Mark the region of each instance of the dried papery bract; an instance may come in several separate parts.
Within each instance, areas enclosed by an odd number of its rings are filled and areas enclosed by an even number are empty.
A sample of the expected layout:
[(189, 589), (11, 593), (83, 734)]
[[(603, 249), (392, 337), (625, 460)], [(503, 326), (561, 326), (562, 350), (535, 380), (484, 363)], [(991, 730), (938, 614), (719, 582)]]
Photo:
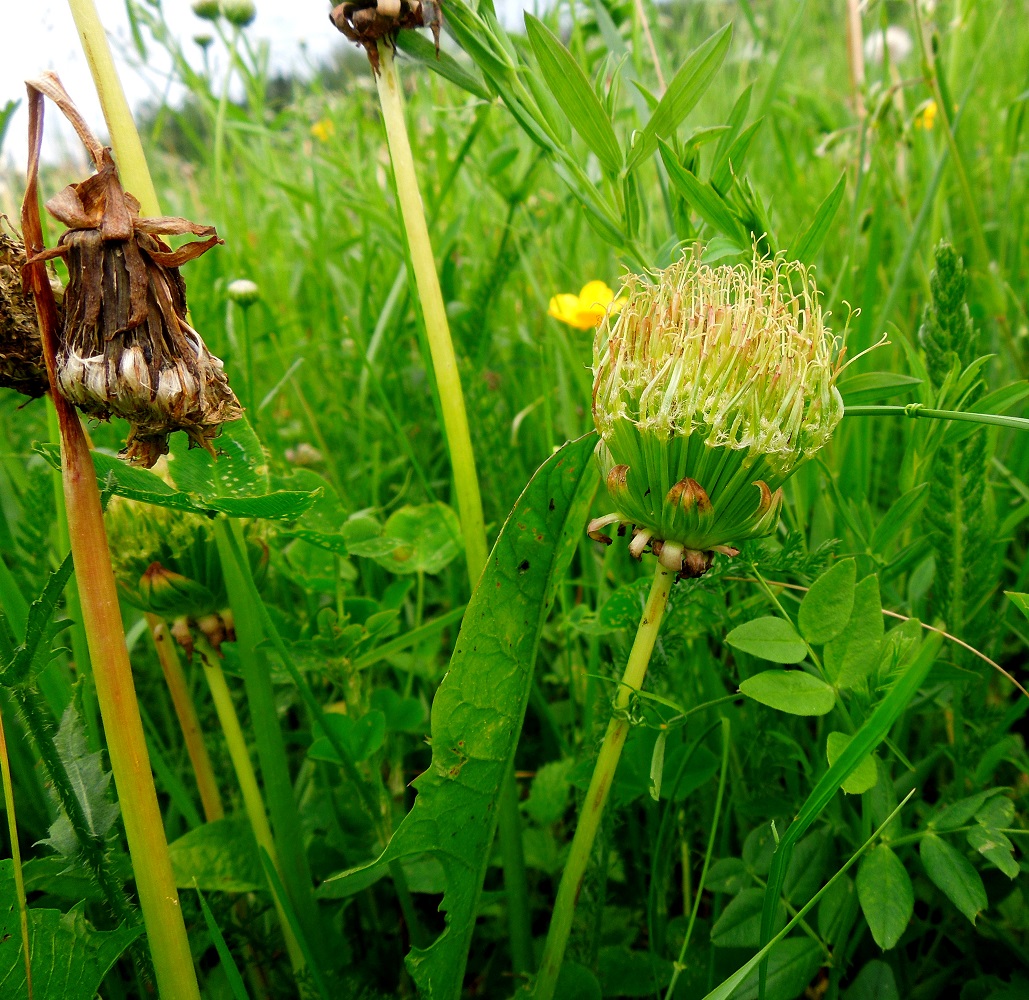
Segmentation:
[(440, 13), (440, 0), (353, 0), (337, 5), (330, 13), (330, 21), (347, 38), (365, 49), (375, 73), (379, 72), (378, 40), (383, 40), (392, 47), (396, 34), (401, 30), (428, 26), (433, 33), (436, 49), (438, 54), (441, 18)]
[(732, 545), (774, 531), (782, 505), (781, 487), (800, 462), (824, 446), (843, 414), (843, 401), (835, 386), (844, 351), (825, 325), (811, 274), (802, 266), (756, 255), (748, 265), (709, 267), (694, 252), (660, 273), (654, 283), (633, 277), (626, 283), (629, 300), (611, 329), (600, 329), (595, 344), (593, 414), (601, 439), (597, 452), (616, 511), (590, 524), (591, 536), (609, 541), (600, 531), (614, 522), (634, 526), (630, 549), (637, 558), (648, 547), (666, 567), (689, 577), (703, 574), (715, 552), (733, 553)]
[[(168, 450), (168, 435), (183, 429), (192, 443), (210, 450), (222, 423), (238, 418), (243, 412), (229, 385), (220, 360), (212, 355), (187, 319), (185, 285), (177, 268), (220, 242), (213, 228), (178, 218), (141, 218), (139, 202), (121, 186), (112, 156), (89, 132), (57, 78), (50, 73), (29, 85), (54, 100), (78, 131), (95, 162), (98, 172), (81, 183), (70, 185), (46, 203), (49, 213), (68, 228), (55, 248), (39, 253), (39, 259), (62, 256), (70, 272), (56, 362), (56, 383), (62, 394), (90, 415), (104, 420), (115, 414), (130, 422), (125, 457), (147, 467)], [(159, 237), (167, 235), (192, 235), (208, 237), (173, 250)]]
[(25, 247), (15, 233), (4, 232), (6, 217), (0, 215), (0, 386), (7, 387), (33, 398), (44, 395), (49, 388), (34, 304), (30, 295), (23, 290), (22, 271), (26, 261)]

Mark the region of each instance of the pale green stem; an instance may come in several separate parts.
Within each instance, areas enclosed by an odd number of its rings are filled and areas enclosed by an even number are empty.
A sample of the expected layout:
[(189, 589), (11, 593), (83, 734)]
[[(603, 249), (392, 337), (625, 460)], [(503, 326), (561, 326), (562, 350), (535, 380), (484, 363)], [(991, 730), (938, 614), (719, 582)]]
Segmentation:
[(658, 564), (650, 592), (614, 703), (614, 708), (585, 798), (560, 884), (534, 994), (535, 1000), (552, 1000), (572, 925), (575, 907), (623, 747), (630, 728), (629, 708), (642, 687), (675, 574)]
[[(281, 875), (281, 868), (272, 832), (246, 741), (224, 673), (220, 665), (220, 656), (202, 635), (195, 638), (206, 678), (240, 788), (246, 812), (258, 846), (266, 851), (277, 872)], [(305, 958), (283, 910), (277, 893), (271, 892), (293, 969), (298, 972), (306, 966)]]
[(394, 174), (397, 194), (436, 381), (455, 484), (456, 500), (462, 528), (469, 577), (474, 588), (487, 559), (486, 537), (480, 492), (461, 382), (435, 263), (404, 116), (403, 98), (392, 51), (389, 45), (379, 41), (380, 70), (376, 79)]
[(24, 880), (18, 834), (12, 781), (6, 741), (2, 718), (0, 718), (0, 772), (2, 776), (4, 800), (11, 847), (14, 877), (19, 910), (20, 927), (26, 978), (28, 1000), (34, 1000), (32, 980), (30, 942)]

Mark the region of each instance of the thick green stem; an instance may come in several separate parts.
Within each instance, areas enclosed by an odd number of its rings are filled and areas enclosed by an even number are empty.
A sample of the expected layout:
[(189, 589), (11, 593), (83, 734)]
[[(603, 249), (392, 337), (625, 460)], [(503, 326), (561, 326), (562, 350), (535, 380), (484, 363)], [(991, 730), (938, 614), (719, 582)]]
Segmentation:
[[(196, 642), (206, 678), (240, 788), (246, 813), (259, 848), (263, 848), (281, 877), (281, 866), (256, 775), (251, 760), (249, 750), (220, 661), (220, 656), (203, 637), (197, 637)], [(305, 959), (276, 894), (271, 891), (293, 969), (298, 971), (306, 966)]]
[(631, 725), (628, 715), (631, 703), (642, 687), (675, 574), (659, 564), (614, 704), (614, 711), (601, 747), (572, 842), (568, 859), (560, 884), (534, 994), (536, 1000), (552, 1000), (572, 925), (575, 907), (623, 747)]
[(394, 174), (398, 199), (434, 371), (454, 479), (457, 505), (463, 532), (468, 573), (474, 587), (487, 559), (486, 537), (480, 492), (461, 382), (438, 277), (405, 121), (402, 94), (391, 47), (380, 41), (379, 46), (380, 71), (376, 78)]
[(250, 572), (246, 558), (234, 559), (234, 542), (241, 553), (246, 551), (241, 526), (222, 517), (215, 524), (215, 536), (235, 623), (238, 653), (243, 672), (246, 695), (256, 739), (260, 769), (276, 843), (283, 847), (278, 856), (282, 878), (302, 931), (321, 961), (324, 951), (320, 944), (322, 937), (303, 834), (296, 802), (267, 658), (258, 646), (264, 639), (260, 610), (251, 592), (252, 579), (245, 578)]
[(146, 617), (154, 644), (193, 769), (206, 821), (211, 822), (225, 816), (217, 781), (183, 669), (172, 639), (166, 624), (159, 616), (148, 613)]

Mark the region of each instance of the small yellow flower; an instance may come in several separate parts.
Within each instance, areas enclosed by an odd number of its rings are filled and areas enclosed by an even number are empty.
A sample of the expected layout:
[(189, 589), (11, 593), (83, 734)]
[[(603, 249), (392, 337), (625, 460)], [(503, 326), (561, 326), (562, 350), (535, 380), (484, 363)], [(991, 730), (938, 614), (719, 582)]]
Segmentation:
[(333, 120), (329, 118), (324, 118), (311, 125), (310, 130), (311, 135), (323, 143), (328, 142), (331, 137), (335, 135), (335, 126)]
[(938, 110), (935, 100), (930, 100), (922, 107), (916, 115), (914, 121), (915, 128), (920, 128), (926, 131), (932, 130)]
[(581, 330), (596, 328), (607, 314), (614, 315), (620, 311), (626, 300), (624, 297), (616, 299), (613, 290), (601, 281), (591, 281), (586, 284), (578, 295), (566, 293), (556, 295), (550, 301), (548, 314), (562, 322)]

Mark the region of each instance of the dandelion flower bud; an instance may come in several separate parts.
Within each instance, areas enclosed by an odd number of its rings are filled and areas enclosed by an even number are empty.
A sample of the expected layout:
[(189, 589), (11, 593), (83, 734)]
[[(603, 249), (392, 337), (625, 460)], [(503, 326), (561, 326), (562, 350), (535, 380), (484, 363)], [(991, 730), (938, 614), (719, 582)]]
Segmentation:
[(241, 29), (250, 25), (256, 17), (256, 8), (252, 0), (221, 0), (221, 14), (234, 26)]
[(655, 284), (633, 276), (626, 284), (628, 300), (613, 327), (601, 327), (595, 340), (593, 414), (601, 439), (597, 451), (615, 512), (590, 524), (591, 536), (607, 540), (600, 529), (617, 522), (634, 526), (630, 549), (636, 557), (649, 547), (665, 565), (689, 576), (705, 571), (715, 550), (734, 554), (730, 545), (774, 531), (782, 505), (781, 486), (801, 462), (824, 446), (843, 414), (843, 401), (835, 386), (843, 350), (825, 326), (813, 279), (802, 265), (756, 256), (746, 265), (709, 267), (694, 252), (658, 275)]
[(192, 5), (193, 13), (199, 18), (210, 21), (216, 21), (221, 15), (221, 5), (219, 0), (196, 0)]
[(260, 290), (256, 283), (248, 279), (241, 278), (230, 282), (226, 289), (229, 298), (245, 309), (258, 301), (260, 297)]

